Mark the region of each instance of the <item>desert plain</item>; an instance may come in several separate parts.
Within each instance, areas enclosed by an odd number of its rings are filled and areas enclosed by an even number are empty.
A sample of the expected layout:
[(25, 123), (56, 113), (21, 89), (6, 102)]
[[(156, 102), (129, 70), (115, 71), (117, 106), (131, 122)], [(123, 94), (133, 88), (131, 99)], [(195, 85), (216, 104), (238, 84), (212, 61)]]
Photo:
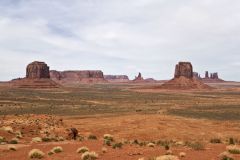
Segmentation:
[[(211, 83), (207, 84), (215, 89), (208, 90), (174, 90), (150, 89), (163, 83), (147, 83), (89, 84), (81, 84), (51, 89), (38, 89), (16, 88), (1, 82), (0, 91), (0, 134), (1, 138), (0, 153), (1, 160), (18, 159), (24, 160), (29, 159), (29, 153), (31, 149), (40, 149), (44, 154), (43, 159), (61, 159), (76, 160), (81, 159), (81, 154), (76, 152), (78, 148), (85, 147), (99, 155), (97, 159), (108, 160), (136, 160), (140, 159), (151, 160), (162, 155), (168, 154), (172, 154), (184, 160), (216, 160), (220, 159), (219, 155), (227, 150), (226, 147), (230, 145), (238, 146), (240, 142), (240, 83), (235, 82)], [(78, 135), (76, 140), (71, 139), (69, 132), (70, 127), (78, 129)], [(62, 147), (61, 153), (48, 154), (55, 147)], [(103, 138), (106, 134), (111, 135), (113, 140), (107, 141)], [(233, 159), (240, 159), (239, 154), (230, 154)], [(16, 149), (9, 149), (13, 144)]]

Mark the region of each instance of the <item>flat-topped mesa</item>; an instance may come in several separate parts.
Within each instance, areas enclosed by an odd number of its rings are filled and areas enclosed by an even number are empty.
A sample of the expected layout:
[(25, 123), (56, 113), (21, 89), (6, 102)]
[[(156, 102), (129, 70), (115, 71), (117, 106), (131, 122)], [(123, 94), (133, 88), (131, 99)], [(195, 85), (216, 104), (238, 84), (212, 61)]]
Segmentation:
[(129, 77), (126, 75), (104, 75), (104, 77), (107, 81), (112, 82), (128, 82), (129, 81)]
[(62, 83), (97, 83), (106, 82), (106, 80), (104, 78), (103, 72), (100, 70), (79, 70), (61, 71), (52, 70), (51, 69), (50, 74), (51, 79), (57, 82)]
[(188, 78), (193, 78), (193, 68), (191, 63), (189, 62), (180, 62), (176, 65), (175, 70), (174, 78), (178, 78), (182, 76)]
[(50, 78), (49, 67), (46, 63), (37, 61), (35, 61), (27, 65), (26, 72), (26, 78), (29, 79), (33, 79), (48, 78), (48, 79)]

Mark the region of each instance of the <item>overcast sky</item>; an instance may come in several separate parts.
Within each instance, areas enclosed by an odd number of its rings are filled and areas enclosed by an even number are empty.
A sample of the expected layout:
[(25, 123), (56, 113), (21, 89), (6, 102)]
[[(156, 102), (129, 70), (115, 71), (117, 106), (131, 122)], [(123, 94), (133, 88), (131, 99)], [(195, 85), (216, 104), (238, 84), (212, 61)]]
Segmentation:
[(131, 79), (140, 71), (145, 78), (150, 77), (157, 79), (170, 79), (173, 75), (175, 64), (179, 61), (191, 61), (195, 70), (203, 75), (206, 69), (210, 72), (219, 72), (220, 77), (227, 80), (236, 80), (240, 81), (240, 0), (0, 0), (0, 80), (9, 80), (18, 77), (25, 77), (25, 66), (32, 61), (37, 60), (46, 62), (51, 69), (60, 70), (102, 70), (106, 74), (127, 74)]

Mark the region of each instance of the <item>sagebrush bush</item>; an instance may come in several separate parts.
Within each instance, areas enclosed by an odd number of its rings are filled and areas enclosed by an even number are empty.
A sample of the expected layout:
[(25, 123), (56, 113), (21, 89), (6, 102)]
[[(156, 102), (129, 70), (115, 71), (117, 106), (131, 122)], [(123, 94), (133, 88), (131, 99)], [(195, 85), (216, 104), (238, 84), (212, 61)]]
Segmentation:
[(78, 148), (76, 152), (79, 153), (84, 153), (89, 151), (89, 149), (88, 148), (84, 146), (85, 147), (82, 147)]
[(106, 140), (113, 141), (114, 140), (113, 135), (109, 134), (104, 134), (104, 139)]
[(29, 158), (34, 159), (39, 159), (44, 158), (44, 154), (45, 155), (41, 150), (37, 149), (32, 149), (29, 153)]
[(59, 146), (55, 147), (50, 151), (52, 151), (55, 153), (58, 153), (63, 152), (63, 148)]
[(240, 154), (240, 147), (239, 147), (235, 145), (229, 145), (231, 146), (227, 146), (226, 149), (229, 153), (234, 154)]
[(86, 152), (82, 154), (81, 159), (84, 160), (96, 160), (98, 158), (98, 154), (94, 152)]

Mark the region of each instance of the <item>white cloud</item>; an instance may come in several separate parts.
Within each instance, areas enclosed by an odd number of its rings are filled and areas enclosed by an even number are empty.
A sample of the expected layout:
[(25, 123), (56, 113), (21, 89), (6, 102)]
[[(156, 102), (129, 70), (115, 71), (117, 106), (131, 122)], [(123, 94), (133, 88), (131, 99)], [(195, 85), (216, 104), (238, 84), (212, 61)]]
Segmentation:
[(101, 69), (107, 74), (127, 74), (134, 78), (138, 71), (142, 72), (144, 76), (161, 79), (171, 78), (176, 63), (181, 60), (187, 60), (192, 62), (195, 70), (203, 74), (206, 69), (212, 72), (218, 71), (222, 78), (232, 80), (240, 80), (240, 72), (237, 68), (240, 57), (239, 51), (240, 35), (240, 1), (236, 0), (229, 1), (227, 0), (181, 0), (130, 0), (71, 0), (67, 1), (63, 0), (43, 0), (39, 1), (33, 0), (2, 0), (0, 3), (0, 68), (1, 80), (6, 80), (25, 75), (25, 65), (34, 60), (41, 60), (45, 61), (54, 69), (64, 70), (65, 69)]

